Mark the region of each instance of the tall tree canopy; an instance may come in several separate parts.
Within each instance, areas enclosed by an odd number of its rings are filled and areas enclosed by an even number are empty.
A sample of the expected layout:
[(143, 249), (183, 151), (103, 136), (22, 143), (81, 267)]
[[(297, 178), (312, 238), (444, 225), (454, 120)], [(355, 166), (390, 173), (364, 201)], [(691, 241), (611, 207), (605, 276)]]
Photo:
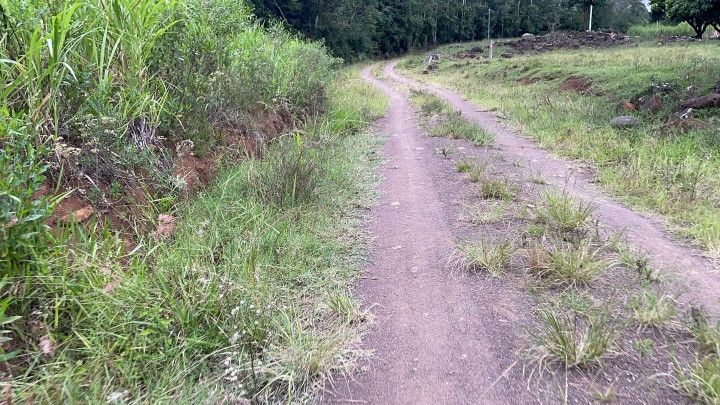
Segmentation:
[(702, 38), (702, 37), (708, 26), (720, 27), (720, 0), (664, 0), (665, 11), (669, 19), (680, 21), (685, 21), (692, 27), (696, 34), (696, 38)]
[(280, 20), (302, 34), (314, 39), (323, 39), (334, 54), (349, 60), (375, 55), (394, 55), (413, 49), (441, 43), (479, 39), (487, 36), (488, 30), (493, 37), (508, 37), (521, 35), (526, 32), (541, 33), (557, 30), (582, 30), (587, 28), (590, 4), (594, 5), (595, 10), (593, 28), (623, 30), (627, 29), (629, 25), (646, 21), (649, 15), (647, 9), (641, 0), (396, 0), (248, 0), (254, 5), (256, 14), (263, 18)]

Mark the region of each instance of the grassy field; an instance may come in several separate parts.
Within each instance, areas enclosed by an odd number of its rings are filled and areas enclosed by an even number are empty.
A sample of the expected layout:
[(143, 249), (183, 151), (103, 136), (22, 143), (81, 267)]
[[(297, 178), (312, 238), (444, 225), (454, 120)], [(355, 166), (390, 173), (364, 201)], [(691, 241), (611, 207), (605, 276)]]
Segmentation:
[(14, 304), (35, 305), (22, 320), (24, 336), (12, 336), (27, 345), (7, 369), (15, 401), (41, 403), (88, 403), (111, 402), (138, 403), (224, 403), (249, 398), (274, 401), (302, 402), (311, 396), (317, 382), (328, 373), (347, 371), (359, 354), (351, 345), (366, 320), (348, 291), (348, 284), (356, 276), (363, 237), (359, 227), (359, 208), (372, 202), (378, 139), (364, 127), (385, 112), (387, 102), (377, 91), (362, 82), (356, 70), (343, 71), (329, 90), (328, 112), (310, 120), (301, 131), (274, 141), (262, 160), (249, 160), (221, 171), (214, 185), (178, 210), (179, 223), (171, 241), (144, 240), (133, 252), (124, 251), (122, 239), (108, 231), (75, 227), (60, 231), (52, 248), (40, 258), (38, 273), (27, 276), (19, 286), (27, 289)]
[[(717, 42), (657, 46), (643, 45), (599, 50), (587, 49), (521, 56), (504, 59), (499, 58), (490, 63), (480, 59), (460, 59), (452, 54), (480, 44), (476, 43), (439, 48), (443, 60), (438, 71), (423, 76), (420, 56), (409, 57), (399, 64), (400, 69), (422, 80), (434, 82), (454, 89), (485, 108), (498, 110), (505, 114), (527, 134), (543, 145), (563, 155), (587, 161), (596, 167), (598, 181), (618, 197), (639, 208), (665, 215), (683, 233), (693, 238), (713, 254), (720, 254), (720, 121), (717, 109), (695, 111), (693, 120), (683, 123), (674, 118), (680, 102), (694, 96), (708, 94), (717, 84), (720, 59)], [(620, 111), (618, 104), (650, 96), (654, 93), (661, 97), (661, 105), (654, 111)], [(640, 118), (640, 125), (630, 129), (615, 129), (609, 124), (612, 117), (630, 113)], [(570, 77), (590, 86), (582, 91), (560, 90)]]

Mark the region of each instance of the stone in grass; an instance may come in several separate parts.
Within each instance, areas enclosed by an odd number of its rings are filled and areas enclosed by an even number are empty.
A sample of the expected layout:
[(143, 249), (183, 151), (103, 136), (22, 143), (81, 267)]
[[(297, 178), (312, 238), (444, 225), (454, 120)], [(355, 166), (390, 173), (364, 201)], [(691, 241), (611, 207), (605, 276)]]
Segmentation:
[(621, 128), (626, 128), (633, 127), (637, 126), (640, 122), (638, 118), (631, 116), (620, 116), (612, 119), (610, 123), (612, 127)]

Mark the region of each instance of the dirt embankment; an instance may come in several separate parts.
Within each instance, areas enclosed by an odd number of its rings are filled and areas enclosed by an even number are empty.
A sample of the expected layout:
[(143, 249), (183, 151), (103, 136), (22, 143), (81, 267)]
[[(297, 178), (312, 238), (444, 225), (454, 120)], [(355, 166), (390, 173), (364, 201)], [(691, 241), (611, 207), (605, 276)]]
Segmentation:
[(628, 44), (631, 41), (629, 36), (613, 32), (593, 31), (595, 32), (578, 32), (571, 31), (567, 32), (556, 32), (540, 36), (536, 36), (528, 33), (518, 40), (499, 42), (497, 46), (508, 46), (516, 53), (522, 54), (532, 52), (541, 53), (564, 49), (578, 49), (582, 47), (597, 48), (604, 48)]
[[(148, 233), (162, 226), (163, 219), (167, 214), (160, 215), (157, 219), (147, 219), (142, 210), (149, 207), (153, 199), (160, 201), (159, 210), (169, 212), (178, 201), (188, 198), (213, 180), (220, 162), (259, 157), (267, 143), (292, 129), (296, 120), (287, 110), (272, 111), (263, 107), (248, 113), (248, 124), (240, 127), (215, 129), (219, 142), (211, 150), (196, 154), (197, 147), (190, 141), (183, 141), (176, 144), (160, 141), (145, 145), (137, 145), (137, 154), (143, 154), (145, 148), (149, 148), (166, 159), (151, 170), (146, 168), (138, 171), (124, 170), (108, 164), (104, 169), (90, 176), (83, 171), (83, 166), (74, 161), (58, 161), (58, 166), (64, 170), (51, 171), (46, 182), (33, 197), (64, 195), (46, 223), (54, 227), (74, 222), (81, 223), (89, 222), (92, 218), (107, 223), (110, 228), (123, 234), (128, 246), (133, 246), (131, 241), (138, 233)], [(179, 188), (164, 196), (162, 191), (153, 186), (158, 183), (158, 177), (173, 178)], [(79, 151), (86, 145), (77, 145)], [(103, 163), (99, 156), (98, 162)]]

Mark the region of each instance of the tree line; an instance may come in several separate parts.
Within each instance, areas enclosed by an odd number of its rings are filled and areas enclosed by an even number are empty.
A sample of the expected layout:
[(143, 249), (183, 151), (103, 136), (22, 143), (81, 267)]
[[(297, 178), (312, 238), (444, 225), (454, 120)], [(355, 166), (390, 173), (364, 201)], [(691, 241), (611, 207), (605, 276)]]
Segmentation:
[(631, 25), (647, 22), (650, 13), (642, 0), (404, 0), (250, 0), (257, 16), (267, 20), (278, 20), (305, 36), (315, 39), (324, 39), (329, 49), (337, 56), (350, 60), (373, 56), (388, 56), (400, 54), (415, 48), (420, 48), (443, 43), (481, 39), (488, 37), (514, 37), (527, 32), (536, 34), (559, 30), (587, 30), (590, 17), (590, 7), (593, 6), (593, 28), (626, 31)]

